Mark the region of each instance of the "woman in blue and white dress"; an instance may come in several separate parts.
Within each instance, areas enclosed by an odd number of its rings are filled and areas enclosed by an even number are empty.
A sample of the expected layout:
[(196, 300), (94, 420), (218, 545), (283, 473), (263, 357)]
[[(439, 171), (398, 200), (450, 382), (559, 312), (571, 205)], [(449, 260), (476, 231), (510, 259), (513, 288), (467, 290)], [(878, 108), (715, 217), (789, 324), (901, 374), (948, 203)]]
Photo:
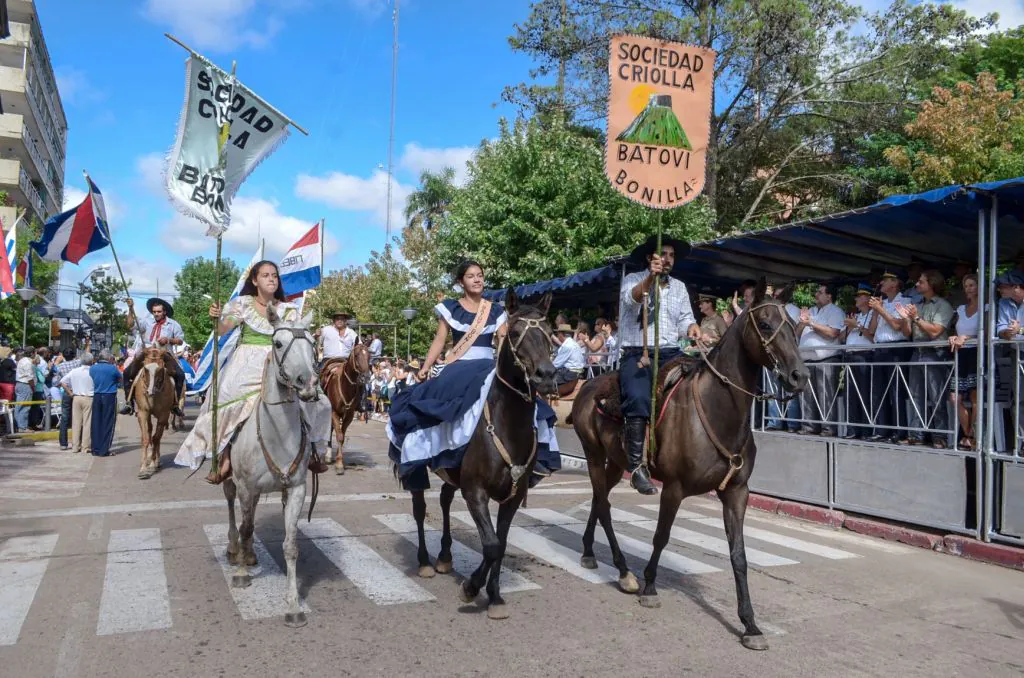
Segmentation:
[[(424, 363), (416, 374), (420, 383), (405, 390), (393, 400), (386, 432), (391, 442), (389, 456), (398, 466), (399, 477), (406, 490), (424, 490), (430, 488), (427, 469), (458, 468), (479, 421), (495, 374), (494, 336), (503, 332), (508, 317), (500, 304), (491, 304), (486, 318), (479, 317), (483, 304), (484, 276), (482, 267), (474, 261), (466, 261), (457, 268), (455, 279), (465, 292), (461, 298), (444, 300), (435, 306), (439, 327)], [(538, 440), (537, 460), (531, 485), (560, 468), (560, 458), (554, 430), (555, 413), (543, 400), (537, 399), (535, 422)], [(448, 356), (444, 370), (434, 378), (429, 378), (432, 367), (443, 351), (450, 330), (455, 347)]]

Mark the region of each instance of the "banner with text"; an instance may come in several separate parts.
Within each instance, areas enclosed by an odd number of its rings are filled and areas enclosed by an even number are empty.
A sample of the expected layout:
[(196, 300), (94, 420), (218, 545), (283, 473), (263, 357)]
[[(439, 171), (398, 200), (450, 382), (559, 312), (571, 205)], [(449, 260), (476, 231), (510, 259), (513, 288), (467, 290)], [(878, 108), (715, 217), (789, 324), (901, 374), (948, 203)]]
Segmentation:
[(209, 225), (207, 236), (221, 235), (230, 224), (230, 203), (238, 189), (256, 166), (288, 138), (288, 121), (232, 76), (198, 55), (193, 55), (186, 63), (186, 96), (179, 123), (175, 145), (169, 157), (166, 172), (166, 185), (172, 203), (182, 212)]
[(665, 209), (678, 207), (696, 198), (704, 189), (707, 148), (709, 140), (715, 52), (707, 48), (631, 35), (613, 35), (610, 42), (609, 63), (610, 88), (609, 92), (605, 163), (606, 174), (613, 187), (629, 199), (652, 208)]

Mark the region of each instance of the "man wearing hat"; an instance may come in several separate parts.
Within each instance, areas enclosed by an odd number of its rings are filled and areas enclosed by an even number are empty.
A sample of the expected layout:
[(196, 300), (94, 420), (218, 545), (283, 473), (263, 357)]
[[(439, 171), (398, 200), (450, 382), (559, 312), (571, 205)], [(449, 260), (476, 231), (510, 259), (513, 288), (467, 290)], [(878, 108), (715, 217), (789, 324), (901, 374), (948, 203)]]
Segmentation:
[(887, 270), (881, 275), (880, 290), (881, 296), (869, 298), (868, 308), (876, 313), (873, 340), (877, 348), (871, 352), (873, 362), (884, 363), (873, 367), (871, 406), (876, 413), (877, 428), (869, 439), (874, 442), (887, 442), (903, 439), (898, 427), (903, 419), (899, 413), (907, 399), (905, 381), (897, 373), (897, 368), (893, 363), (908, 363), (913, 350), (901, 344), (908, 339), (904, 331), (908, 321), (896, 309), (911, 302), (900, 293), (902, 282), (896, 274)]
[[(633, 488), (642, 494), (654, 494), (658, 491), (651, 482), (649, 472), (643, 462), (647, 425), (651, 411), (652, 368), (650, 364), (640, 364), (644, 346), (653, 348), (656, 322), (660, 333), (660, 360), (662, 365), (680, 355), (680, 338), (699, 339), (701, 330), (695, 319), (686, 286), (680, 278), (681, 270), (677, 264), (691, 251), (688, 243), (668, 237), (662, 238), (662, 252), (656, 252), (657, 238), (653, 235), (631, 252), (629, 264), (643, 270), (624, 276), (620, 288), (620, 324), (619, 335), (621, 348), (620, 387), (627, 459)], [(654, 315), (654, 286), (659, 285), (660, 301), (658, 317)], [(648, 324), (645, 338), (642, 311), (646, 301)]]
[(997, 291), (1000, 298), (997, 307), (996, 332), (1001, 339), (1014, 340), (1023, 340), (1024, 336), (1021, 332), (1024, 327), (1024, 275), (1012, 270), (1002, 274), (996, 278)]
[(132, 393), (132, 384), (142, 365), (141, 353), (144, 346), (156, 346), (165, 348), (164, 360), (167, 372), (173, 376), (175, 384), (176, 399), (173, 413), (177, 416), (185, 416), (178, 406), (185, 384), (185, 375), (174, 354), (174, 347), (184, 344), (184, 334), (181, 325), (173, 319), (174, 312), (172, 305), (163, 299), (155, 297), (147, 300), (146, 307), (151, 316), (136, 320), (133, 301), (130, 297), (125, 301), (129, 309), (127, 323), (129, 331), (138, 328), (140, 335), (137, 339), (135, 356), (125, 368), (123, 375), (123, 382), (126, 402), (119, 414), (134, 415), (135, 405)]
[(553, 365), (556, 369), (555, 380), (558, 386), (580, 379), (586, 364), (585, 351), (574, 338), (572, 327), (567, 324), (560, 324), (555, 327), (559, 346), (558, 350), (553, 361)]
[[(871, 406), (870, 352), (865, 350), (847, 350), (844, 356), (845, 362), (849, 363), (852, 382), (846, 389), (846, 420), (848, 425), (843, 439), (860, 439), (870, 437), (872, 432), (866, 425), (869, 421)], [(869, 304), (873, 289), (869, 283), (860, 283), (855, 294), (855, 303), (856, 311), (846, 317), (841, 337), (846, 346), (872, 346), (876, 325), (876, 313), (869, 308)]]
[(332, 324), (324, 326), (316, 332), (316, 336), (319, 340), (321, 345), (323, 364), (336, 360), (346, 360), (350, 355), (358, 339), (357, 333), (346, 325), (351, 318), (349, 313), (338, 311), (332, 315)]

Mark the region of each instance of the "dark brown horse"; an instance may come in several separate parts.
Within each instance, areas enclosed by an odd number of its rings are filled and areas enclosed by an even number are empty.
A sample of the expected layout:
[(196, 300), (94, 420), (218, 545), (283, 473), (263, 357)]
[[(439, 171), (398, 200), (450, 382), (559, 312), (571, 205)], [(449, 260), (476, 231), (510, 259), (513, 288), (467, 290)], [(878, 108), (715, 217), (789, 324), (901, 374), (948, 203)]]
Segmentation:
[[(536, 396), (556, 393), (555, 370), (551, 360), (551, 328), (545, 319), (552, 297), (547, 294), (537, 307), (522, 305), (511, 287), (506, 298), (507, 336), (499, 341), (496, 362), (496, 377), (487, 398), (484, 413), (469, 443), (460, 468), (445, 470), (440, 497), (443, 519), (443, 530), (436, 572), (447, 573), (452, 571), (450, 508), (456, 489), (460, 490), (479, 532), (483, 553), (482, 563), (461, 586), (460, 597), (463, 602), (472, 603), (485, 583), (489, 602), (488, 617), (502, 620), (509, 615), (499, 591), (499, 574), (511, 523), (526, 494), (529, 480), (536, 462), (537, 440), (534, 424)], [(424, 525), (426, 506), (423, 491), (412, 491), (412, 499), (419, 540), (418, 557), (420, 577), (434, 576), (425, 540)], [(488, 503), (492, 499), (499, 503), (496, 532), (491, 519)]]
[(368, 348), (360, 343), (356, 343), (348, 359), (338, 359), (327, 362), (323, 367), (320, 374), (320, 383), (332, 406), (332, 425), (337, 442), (334, 460), (336, 474), (341, 475), (345, 472), (343, 450), (346, 432), (360, 404), (364, 387), (370, 371), (370, 356)]
[[(644, 572), (645, 583), (639, 601), (646, 607), (659, 607), (655, 582), (660, 555), (667, 543), (682, 499), (716, 490), (723, 505), (724, 522), (737, 592), (739, 617), (743, 625), (743, 644), (750, 649), (767, 649), (767, 643), (755, 623), (747, 582), (747, 567), (743, 538), (743, 523), (748, 500), (748, 480), (755, 464), (756, 448), (751, 433), (751, 407), (764, 367), (774, 371), (790, 391), (798, 391), (805, 386), (809, 374), (800, 356), (794, 328), (783, 306), (765, 295), (765, 279), (757, 286), (752, 307), (737, 318), (713, 351), (687, 376), (679, 364), (671, 365), (661, 374), (665, 384), (658, 402), (657, 448), (651, 464), (653, 477), (662, 483), (660, 509), (651, 558)], [(572, 414), (573, 423), (586, 454), (593, 491), (592, 506), (583, 539), (583, 567), (597, 568), (593, 547), (596, 521), (604, 528), (620, 578), (620, 586), (629, 593), (640, 589), (617, 543), (612, 525), (609, 492), (622, 478), (627, 465), (622, 440), (621, 423), (608, 415), (608, 409), (618, 397), (618, 373), (613, 373), (588, 382), (576, 398)], [(603, 413), (598, 400), (608, 397)]]

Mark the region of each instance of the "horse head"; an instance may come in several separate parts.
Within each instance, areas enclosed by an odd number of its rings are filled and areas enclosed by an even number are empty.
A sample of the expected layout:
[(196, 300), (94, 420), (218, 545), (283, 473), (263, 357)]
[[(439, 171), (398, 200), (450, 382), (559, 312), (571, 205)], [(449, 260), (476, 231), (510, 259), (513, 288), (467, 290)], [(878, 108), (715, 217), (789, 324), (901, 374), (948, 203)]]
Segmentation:
[(315, 356), (315, 341), (308, 329), (313, 319), (312, 313), (296, 321), (288, 321), (279, 316), (275, 308), (272, 304), (267, 310), (267, 318), (273, 328), (272, 339), (272, 359), (276, 368), (276, 377), (279, 383), (285, 387), (296, 391), (302, 401), (312, 401), (318, 397), (318, 379)]
[(505, 307), (508, 317), (506, 325), (507, 333), (499, 357), (499, 370), (501, 366), (502, 352), (507, 353), (522, 372), (530, 389), (544, 395), (552, 395), (558, 392), (555, 377), (556, 371), (552, 362), (552, 330), (546, 318), (552, 298), (550, 293), (546, 294), (537, 306), (522, 304), (511, 286), (506, 296)]
[(152, 346), (144, 349), (142, 360), (142, 368), (146, 381), (146, 390), (147, 396), (152, 397), (160, 390), (162, 390), (164, 379), (166, 375), (166, 368), (164, 360), (164, 349), (154, 346)]
[(801, 357), (794, 325), (787, 313), (784, 305), (766, 294), (766, 280), (763, 276), (756, 286), (752, 306), (737, 319), (745, 324), (742, 329), (742, 342), (747, 355), (756, 363), (774, 372), (789, 392), (800, 392), (808, 382), (809, 372)]
[(365, 384), (369, 379), (371, 371), (369, 348), (361, 343), (356, 343), (349, 358), (351, 364), (357, 375), (359, 384)]

